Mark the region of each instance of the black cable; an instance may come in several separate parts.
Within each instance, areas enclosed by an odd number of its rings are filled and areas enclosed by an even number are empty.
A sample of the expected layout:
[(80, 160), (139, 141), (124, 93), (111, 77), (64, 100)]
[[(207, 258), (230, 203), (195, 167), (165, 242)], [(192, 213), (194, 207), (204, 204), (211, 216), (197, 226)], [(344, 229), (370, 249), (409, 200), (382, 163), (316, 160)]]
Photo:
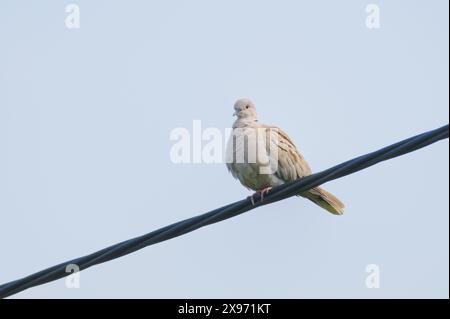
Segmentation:
[(255, 199), (257, 204), (253, 205), (249, 199), (239, 201), (200, 215), (181, 221), (146, 234), (111, 246), (89, 255), (71, 260), (57, 265), (20, 279), (0, 285), (0, 298), (5, 298), (29, 288), (47, 283), (64, 277), (70, 274), (66, 272), (66, 265), (76, 264), (80, 270), (121, 257), (148, 246), (182, 235), (200, 228), (238, 215), (258, 207), (282, 200), (308, 190), (329, 181), (354, 173), (383, 161), (409, 153), (449, 137), (449, 124), (442, 127), (410, 138), (365, 155), (356, 158), (335, 166), (326, 170), (280, 186), (272, 189), (262, 203), (257, 195)]

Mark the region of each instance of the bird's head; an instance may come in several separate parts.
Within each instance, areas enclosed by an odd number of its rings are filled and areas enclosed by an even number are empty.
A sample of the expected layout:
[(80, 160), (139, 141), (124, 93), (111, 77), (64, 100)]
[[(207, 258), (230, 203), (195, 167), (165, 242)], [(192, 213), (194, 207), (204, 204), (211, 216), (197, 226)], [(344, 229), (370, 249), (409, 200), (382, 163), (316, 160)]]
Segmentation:
[(234, 106), (235, 113), (232, 115), (237, 116), (238, 119), (254, 119), (256, 120), (258, 116), (256, 110), (256, 108), (254, 104), (251, 100), (246, 98), (242, 98), (242, 99), (237, 100)]

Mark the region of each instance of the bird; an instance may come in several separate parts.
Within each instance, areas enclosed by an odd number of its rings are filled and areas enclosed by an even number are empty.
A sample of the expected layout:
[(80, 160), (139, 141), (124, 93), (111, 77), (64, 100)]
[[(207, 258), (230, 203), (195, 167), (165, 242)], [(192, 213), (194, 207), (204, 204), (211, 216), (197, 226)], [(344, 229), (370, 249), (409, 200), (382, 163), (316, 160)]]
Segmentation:
[[(293, 141), (283, 130), (278, 127), (259, 123), (257, 110), (254, 103), (249, 98), (240, 98), (234, 105), (234, 114), (237, 118), (233, 124), (232, 133), (227, 143), (226, 156), (226, 166), (233, 177), (239, 180), (242, 185), (256, 193), (249, 197), (253, 205), (255, 205), (254, 196), (259, 195), (262, 201), (272, 188), (304, 177), (312, 174), (312, 170), (303, 156), (298, 150)], [(334, 215), (342, 215), (346, 206), (334, 195), (320, 187), (316, 187), (306, 191), (302, 192), (297, 195), (306, 198)]]

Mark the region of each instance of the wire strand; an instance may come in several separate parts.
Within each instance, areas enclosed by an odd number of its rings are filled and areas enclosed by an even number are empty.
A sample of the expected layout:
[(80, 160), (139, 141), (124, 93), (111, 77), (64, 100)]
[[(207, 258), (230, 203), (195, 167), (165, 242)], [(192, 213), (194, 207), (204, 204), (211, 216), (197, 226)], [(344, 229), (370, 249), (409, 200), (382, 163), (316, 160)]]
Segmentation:
[(254, 206), (249, 199), (242, 200), (211, 211), (170, 225), (141, 236), (121, 242), (91, 254), (65, 262), (61, 263), (23, 278), (0, 285), (0, 298), (4, 298), (35, 286), (41, 285), (62, 278), (72, 273), (66, 271), (67, 266), (75, 264), (82, 270), (126, 255), (148, 246), (180, 236), (205, 226), (213, 224), (236, 216), (261, 206), (267, 205), (291, 197), (327, 182), (334, 180), (367, 168), (376, 164), (414, 151), (449, 137), (449, 124), (440, 128), (414, 136), (371, 153), (363, 155), (335, 166), (323, 171), (283, 185), (273, 188), (269, 194), (265, 196), (264, 201), (256, 194), (256, 202)]

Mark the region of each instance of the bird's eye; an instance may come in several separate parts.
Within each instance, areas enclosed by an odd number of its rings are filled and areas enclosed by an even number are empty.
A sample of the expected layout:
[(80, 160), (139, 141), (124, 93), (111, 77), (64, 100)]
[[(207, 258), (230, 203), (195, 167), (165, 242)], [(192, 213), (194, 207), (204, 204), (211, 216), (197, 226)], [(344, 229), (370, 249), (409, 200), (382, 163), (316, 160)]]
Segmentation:
[(249, 105), (245, 105), (247, 106), (244, 108), (249, 109)]

